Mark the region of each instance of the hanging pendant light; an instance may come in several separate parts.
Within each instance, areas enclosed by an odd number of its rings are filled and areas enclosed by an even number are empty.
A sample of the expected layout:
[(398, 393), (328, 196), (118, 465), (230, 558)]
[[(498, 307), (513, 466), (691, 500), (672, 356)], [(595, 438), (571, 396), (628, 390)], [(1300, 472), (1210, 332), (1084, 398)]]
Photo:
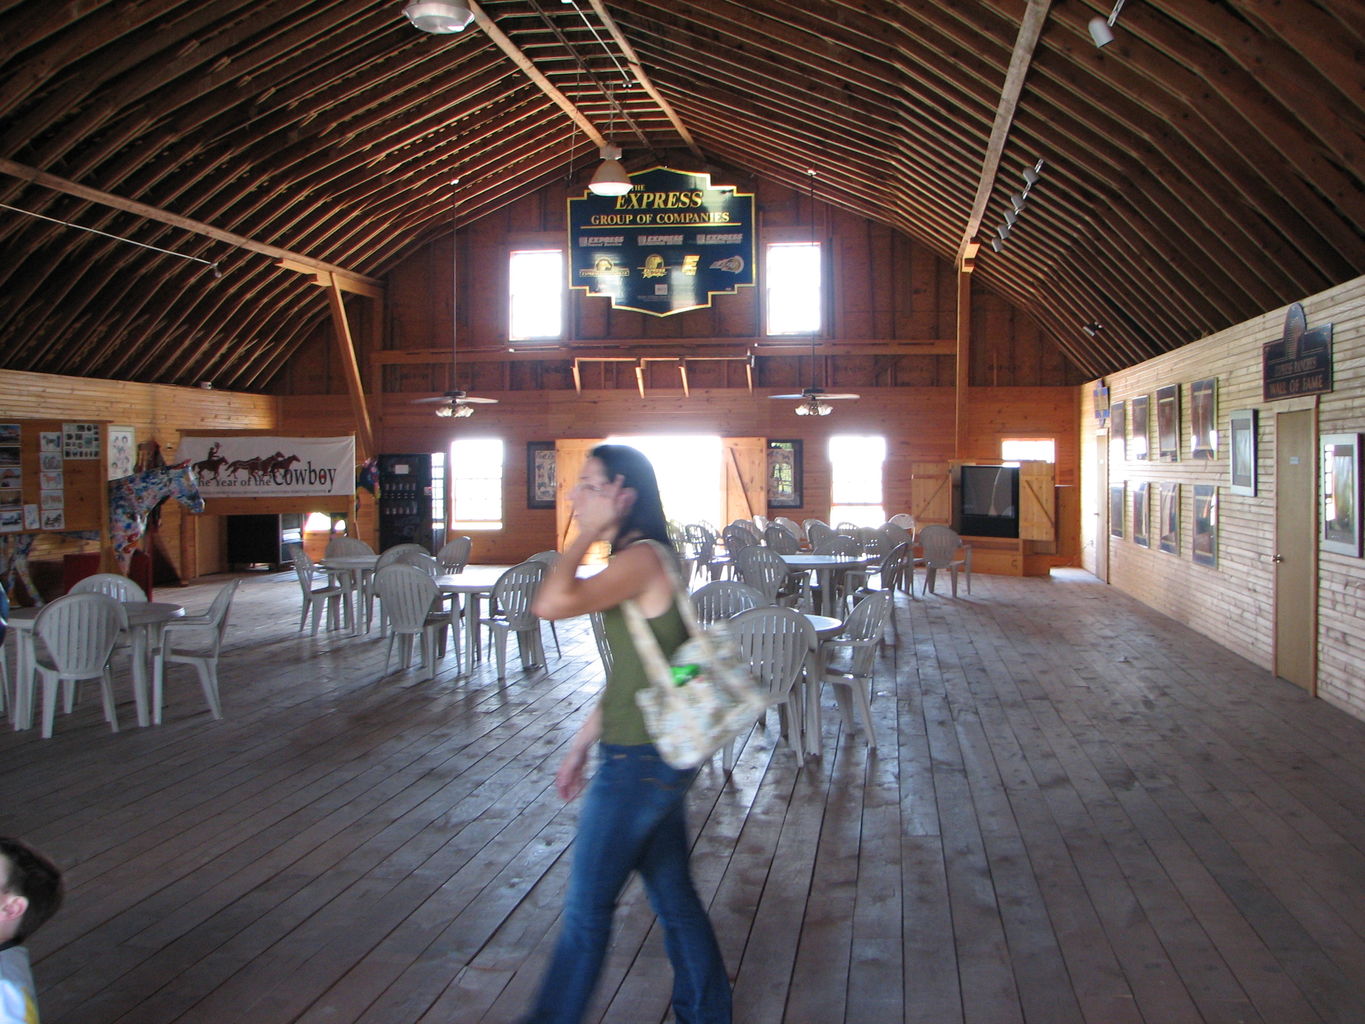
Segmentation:
[(446, 0), (446, 2), (418, 2), (414, 1), (406, 5), (403, 12), (413, 26), (421, 31), (432, 34), (452, 34), (462, 32), (473, 19), (473, 14), (462, 0)]
[(587, 187), (596, 196), (614, 197), (626, 194), (632, 189), (632, 183), (620, 160), (622, 153), (620, 147), (613, 144), (605, 144), (600, 149), (601, 163)]

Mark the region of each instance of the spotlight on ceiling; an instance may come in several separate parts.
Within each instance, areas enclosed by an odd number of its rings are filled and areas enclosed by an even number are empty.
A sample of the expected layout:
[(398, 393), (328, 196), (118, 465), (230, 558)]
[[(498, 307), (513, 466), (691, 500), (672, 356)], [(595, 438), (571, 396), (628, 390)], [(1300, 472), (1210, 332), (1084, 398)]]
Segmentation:
[(463, 31), (473, 19), (473, 14), (462, 0), (445, 0), (445, 2), (418, 2), (414, 0), (406, 5), (403, 12), (413, 26), (421, 31), (432, 34), (451, 34)]
[(996, 238), (998, 239), (992, 239), (990, 244), (993, 250), (997, 253), (1003, 252), (1005, 245), (1004, 240)]
[(1007, 225), (1012, 228), (1018, 219), (1019, 213), (1013, 210), (1007, 210), (1004, 215), (1004, 219)]
[(1082, 325), (1082, 330), (1089, 336), (1093, 338), (1104, 329), (1102, 324), (1096, 321), (1092, 321)]
[(1040, 157), (1034, 166), (1024, 169), (1022, 176), (1026, 184), (1026, 192), (1034, 186), (1040, 180), (1042, 171), (1044, 164), (1044, 160)]
[(1016, 193), (1011, 195), (1010, 199), (1014, 212), (1021, 213), (1026, 205), (1026, 197), (1020, 193)]
[(1098, 48), (1102, 48), (1112, 42), (1115, 38), (1112, 29), (1116, 22), (1123, 7), (1125, 0), (1117, 0), (1108, 18), (1097, 16), (1088, 21), (1088, 30), (1094, 44)]
[(632, 183), (620, 160), (622, 153), (620, 147), (612, 144), (605, 144), (600, 149), (600, 155), (603, 161), (594, 174), (588, 186), (589, 191), (595, 195), (613, 197), (627, 194), (632, 189)]

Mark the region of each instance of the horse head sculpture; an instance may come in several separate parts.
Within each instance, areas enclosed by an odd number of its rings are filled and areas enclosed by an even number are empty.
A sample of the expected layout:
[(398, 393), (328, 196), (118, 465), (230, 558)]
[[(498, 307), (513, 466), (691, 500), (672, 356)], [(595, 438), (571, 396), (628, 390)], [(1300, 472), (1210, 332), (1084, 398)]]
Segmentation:
[(145, 532), (148, 514), (166, 498), (175, 498), (193, 514), (203, 513), (204, 502), (198, 488), (195, 473), (187, 461), (174, 465), (162, 467), (114, 480), (109, 482), (110, 538), (120, 570), (126, 574), (134, 551)]

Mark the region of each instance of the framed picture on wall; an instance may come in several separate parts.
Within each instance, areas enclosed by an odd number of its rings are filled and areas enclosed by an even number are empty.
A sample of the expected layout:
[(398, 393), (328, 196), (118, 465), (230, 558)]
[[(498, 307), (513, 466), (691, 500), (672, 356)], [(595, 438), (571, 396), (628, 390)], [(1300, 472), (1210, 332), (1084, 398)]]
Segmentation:
[(1138, 460), (1147, 460), (1149, 456), (1149, 398), (1145, 395), (1133, 397), (1130, 402), (1130, 411), (1132, 422), (1131, 458)]
[(1194, 562), (1208, 566), (1217, 566), (1217, 487), (1212, 485), (1196, 484), (1193, 488), (1193, 508), (1192, 557)]
[(1252, 409), (1234, 411), (1230, 413), (1229, 428), (1229, 489), (1234, 494), (1252, 496), (1257, 495), (1257, 411)]
[(1142, 482), (1133, 487), (1132, 502), (1132, 522), (1133, 542), (1139, 546), (1150, 547), (1148, 532), (1148, 482)]
[(1178, 461), (1180, 452), (1180, 391), (1179, 384), (1158, 388), (1156, 395), (1157, 422), (1158, 436), (1158, 457), (1165, 461)]
[(557, 486), (556, 471), (556, 455), (554, 442), (527, 442), (527, 507), (531, 509), (547, 509), (555, 507)]
[(1112, 402), (1110, 412), (1110, 453), (1109, 457), (1111, 464), (1126, 461), (1127, 453), (1127, 407), (1124, 400)]
[(1362, 551), (1361, 516), (1360, 512), (1361, 480), (1359, 460), (1362, 435), (1358, 433), (1324, 434), (1320, 440), (1320, 493), (1322, 497), (1322, 546), (1323, 550), (1359, 557)]
[(1109, 486), (1109, 531), (1111, 536), (1122, 539), (1125, 535), (1124, 520), (1126, 505), (1126, 484), (1119, 484)]
[(1159, 486), (1159, 546), (1161, 551), (1178, 555), (1180, 543), (1180, 487), (1178, 483), (1163, 482)]
[(802, 456), (802, 440), (769, 440), (767, 448), (768, 490), (768, 504), (770, 508), (799, 508), (803, 506)]
[(1216, 405), (1215, 407), (1217, 379), (1212, 378), (1193, 382), (1190, 387), (1190, 433), (1191, 457), (1195, 459), (1215, 459), (1217, 454)]
[(136, 450), (135, 429), (130, 426), (112, 426), (108, 427), (107, 472), (109, 481), (133, 475), (136, 459)]

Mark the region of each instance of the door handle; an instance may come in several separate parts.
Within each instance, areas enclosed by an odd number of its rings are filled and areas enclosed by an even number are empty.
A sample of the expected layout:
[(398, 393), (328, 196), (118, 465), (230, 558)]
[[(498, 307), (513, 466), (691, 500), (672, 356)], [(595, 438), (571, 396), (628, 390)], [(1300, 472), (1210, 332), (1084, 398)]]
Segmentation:
[(1272, 562), (1277, 563), (1282, 563), (1284, 560), (1284, 556), (1280, 554), (1275, 554), (1272, 558)]

